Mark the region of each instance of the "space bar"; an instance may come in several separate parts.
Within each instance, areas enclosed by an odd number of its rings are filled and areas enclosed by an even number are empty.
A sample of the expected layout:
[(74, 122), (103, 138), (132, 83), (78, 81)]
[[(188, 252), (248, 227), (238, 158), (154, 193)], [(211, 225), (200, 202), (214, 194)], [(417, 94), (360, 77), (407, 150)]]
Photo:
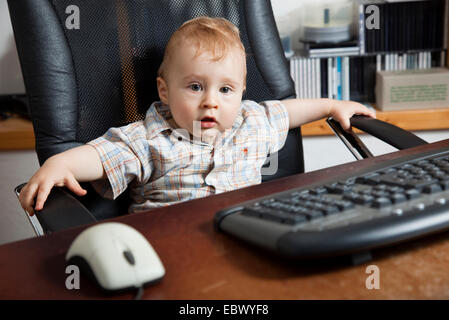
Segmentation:
[(249, 216), (257, 217), (261, 219), (273, 221), (286, 224), (293, 225), (305, 222), (308, 220), (306, 216), (299, 214), (291, 214), (283, 212), (276, 211), (271, 211), (267, 209), (259, 208), (255, 209), (246, 207), (241, 214)]

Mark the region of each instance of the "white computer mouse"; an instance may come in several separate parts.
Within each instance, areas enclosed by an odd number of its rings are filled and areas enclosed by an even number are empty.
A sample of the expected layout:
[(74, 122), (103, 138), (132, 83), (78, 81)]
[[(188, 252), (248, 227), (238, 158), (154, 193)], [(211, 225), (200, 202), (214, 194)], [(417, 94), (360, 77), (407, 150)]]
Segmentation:
[(66, 260), (68, 265), (77, 265), (82, 273), (91, 278), (101, 286), (104, 290), (119, 290), (135, 288), (141, 288), (146, 285), (160, 280), (165, 274), (165, 270), (157, 254), (153, 248), (143, 235), (133, 228), (125, 224), (113, 222), (108, 222), (95, 225), (85, 230), (77, 236), (71, 245), (66, 255)]

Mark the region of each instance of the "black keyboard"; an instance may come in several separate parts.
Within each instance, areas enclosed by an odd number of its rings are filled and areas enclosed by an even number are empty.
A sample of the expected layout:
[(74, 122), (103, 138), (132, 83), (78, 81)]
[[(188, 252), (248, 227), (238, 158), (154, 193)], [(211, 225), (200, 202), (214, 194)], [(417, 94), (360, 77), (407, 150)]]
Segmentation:
[(242, 239), (285, 256), (297, 258), (320, 258), (365, 252), (375, 248), (386, 246), (449, 229), (449, 147), (434, 151), (411, 155), (377, 164), (367, 169), (349, 173), (333, 179), (270, 195), (227, 208), (216, 213), (214, 223), (218, 229)]

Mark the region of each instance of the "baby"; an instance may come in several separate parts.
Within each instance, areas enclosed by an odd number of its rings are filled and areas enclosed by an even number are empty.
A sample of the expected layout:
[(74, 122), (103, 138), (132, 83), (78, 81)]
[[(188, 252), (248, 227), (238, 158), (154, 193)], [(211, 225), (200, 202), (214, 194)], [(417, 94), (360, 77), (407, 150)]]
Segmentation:
[(326, 99), (292, 99), (281, 101), (267, 101), (259, 103), (241, 99), (246, 87), (246, 55), (236, 27), (225, 19), (202, 17), (185, 22), (171, 37), (167, 45), (157, 79), (157, 85), (160, 101), (153, 103), (147, 111), (145, 119), (119, 128), (111, 128), (102, 136), (84, 145), (56, 155), (48, 159), (21, 191), (19, 199), (22, 207), (31, 214), (42, 209), (52, 186), (65, 186), (79, 196), (87, 194), (78, 182), (90, 181), (97, 192), (106, 198), (115, 198), (129, 186), (132, 203), (128, 211), (136, 212), (189, 200), (260, 183), (262, 167), (268, 155), (276, 152), (284, 145), (289, 129), (313, 121), (330, 116), (339, 121), (344, 129), (349, 130), (351, 116), (359, 114), (375, 117), (374, 113), (359, 103)]

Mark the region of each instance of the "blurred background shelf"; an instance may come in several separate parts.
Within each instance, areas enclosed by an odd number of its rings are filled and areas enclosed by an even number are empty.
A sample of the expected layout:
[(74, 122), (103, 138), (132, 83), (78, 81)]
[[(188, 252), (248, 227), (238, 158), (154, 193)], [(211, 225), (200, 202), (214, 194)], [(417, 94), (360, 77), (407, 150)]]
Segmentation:
[[(425, 109), (397, 111), (376, 111), (377, 118), (400, 127), (406, 130), (412, 131), (445, 130), (449, 129), (449, 107), (442, 109)], [(6, 120), (0, 121), (0, 150), (27, 150), (34, 149), (35, 143), (33, 129), (31, 121), (17, 117), (13, 117)], [(324, 120), (320, 120), (302, 126), (302, 132), (303, 136), (320, 136), (333, 135), (333, 133)]]
[[(445, 108), (443, 109), (424, 109), (414, 110), (392, 111), (380, 111), (376, 110), (376, 115), (379, 120), (385, 121), (409, 131), (440, 130), (449, 129), (449, 108)], [(302, 132), (303, 136), (313, 136), (332, 135), (333, 133), (324, 120), (319, 120), (302, 126)], [(360, 132), (357, 129), (356, 132)]]
[(0, 120), (0, 150), (25, 150), (34, 149), (35, 145), (35, 140), (34, 136), (33, 127), (31, 121), (18, 117), (12, 117), (5, 120)]

